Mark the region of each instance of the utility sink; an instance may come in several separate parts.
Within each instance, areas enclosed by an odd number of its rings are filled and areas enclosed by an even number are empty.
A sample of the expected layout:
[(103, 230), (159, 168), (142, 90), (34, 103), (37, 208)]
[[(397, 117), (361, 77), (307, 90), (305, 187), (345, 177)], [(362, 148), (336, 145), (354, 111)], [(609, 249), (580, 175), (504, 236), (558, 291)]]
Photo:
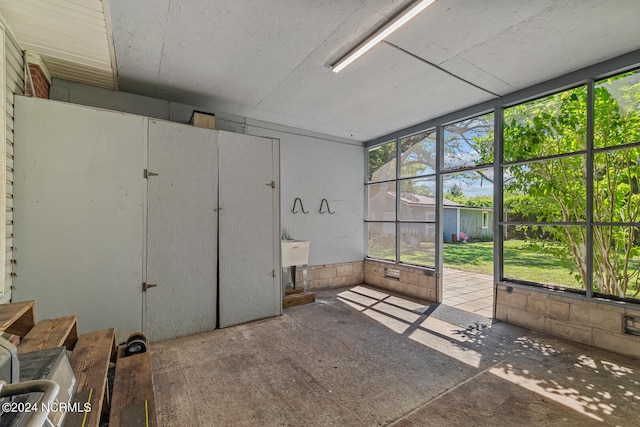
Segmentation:
[(282, 267), (286, 267), (306, 265), (308, 264), (310, 241), (290, 240), (283, 240), (281, 243), (282, 263)]

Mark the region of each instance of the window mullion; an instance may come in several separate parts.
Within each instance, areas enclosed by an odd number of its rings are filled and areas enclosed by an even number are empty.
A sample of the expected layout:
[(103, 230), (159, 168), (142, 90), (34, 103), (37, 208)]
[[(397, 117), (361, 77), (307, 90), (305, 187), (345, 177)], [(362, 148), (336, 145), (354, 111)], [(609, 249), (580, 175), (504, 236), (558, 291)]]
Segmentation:
[(593, 79), (589, 79), (587, 83), (587, 119), (586, 152), (586, 219), (586, 278), (585, 289), (587, 297), (593, 297), (593, 196), (594, 186), (593, 179), (594, 155), (593, 151), (594, 145), (594, 113), (594, 87), (595, 83)]

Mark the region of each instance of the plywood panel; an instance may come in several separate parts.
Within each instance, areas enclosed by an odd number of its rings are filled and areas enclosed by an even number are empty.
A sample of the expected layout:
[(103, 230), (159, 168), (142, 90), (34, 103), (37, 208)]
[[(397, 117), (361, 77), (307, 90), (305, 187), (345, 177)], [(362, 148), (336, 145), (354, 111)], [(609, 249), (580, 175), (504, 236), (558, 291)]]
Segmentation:
[(147, 283), (158, 285), (146, 291), (145, 320), (144, 328), (150, 340), (155, 341), (216, 329), (217, 243), (217, 197), (218, 161), (217, 132), (174, 123), (151, 120), (149, 124), (149, 170), (158, 176), (149, 176), (148, 184)]
[[(220, 131), (219, 136), (220, 170), (219, 197), (219, 246), (220, 280), (219, 284), (220, 328), (281, 314), (281, 296), (279, 266), (279, 182), (277, 141), (269, 139)], [(275, 188), (270, 185), (273, 180)]]
[(14, 300), (35, 299), (38, 319), (77, 314), (81, 333), (114, 326), (118, 341), (123, 340), (130, 332), (141, 329), (142, 323), (143, 205), (145, 190), (143, 171), (146, 165), (146, 120), (140, 117), (40, 99), (17, 97), (15, 107), (16, 121), (15, 168), (15, 241), (18, 276), (15, 280)]

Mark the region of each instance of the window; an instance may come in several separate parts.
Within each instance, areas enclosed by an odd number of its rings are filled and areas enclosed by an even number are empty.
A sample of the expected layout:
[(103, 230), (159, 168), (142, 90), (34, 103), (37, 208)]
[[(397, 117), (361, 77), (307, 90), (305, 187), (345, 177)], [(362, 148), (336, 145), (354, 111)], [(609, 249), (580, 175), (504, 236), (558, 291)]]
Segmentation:
[(504, 144), (503, 173), (503, 203), (507, 212), (505, 226), (509, 232), (503, 239), (503, 277), (507, 279), (541, 283), (547, 285), (584, 289), (587, 257), (585, 249), (587, 237), (586, 222), (586, 188), (587, 92), (586, 85), (505, 109), (503, 131)]
[(434, 129), (405, 137), (381, 145), (368, 150), (367, 212), (366, 216), (368, 235), (367, 256), (377, 258), (426, 266), (435, 266), (435, 242), (436, 182), (435, 178), (436, 158), (436, 135)]
[[(582, 84), (560, 92), (506, 107), (497, 107), (495, 112), (440, 125), (436, 129), (410, 135), (369, 149), (368, 212), (367, 218), (370, 240), (368, 256), (428, 266), (435, 266), (435, 248), (441, 244), (444, 251), (464, 234), (470, 243), (500, 239), (500, 279), (602, 297), (640, 301), (640, 69)], [(500, 135), (494, 133), (495, 113), (502, 117)], [(501, 212), (494, 211), (494, 184), (501, 204)], [(501, 154), (494, 164), (494, 151)], [(496, 215), (497, 231), (491, 226)], [(437, 230), (438, 211), (441, 228)]]
[[(492, 230), (487, 227), (491, 217), (486, 210), (493, 208), (493, 194), (494, 176), (493, 169), (486, 166), (493, 163), (494, 131), (494, 113), (484, 115), (467, 119), (444, 126), (444, 152), (442, 176), (443, 188), (443, 247), (445, 251), (449, 250), (449, 246), (461, 241), (476, 243), (481, 242), (491, 242), (493, 238)], [(475, 246), (468, 245), (463, 248), (450, 248), (460, 253), (468, 253), (471, 258)], [(455, 268), (455, 261), (448, 265), (446, 256), (444, 260), (446, 266)]]

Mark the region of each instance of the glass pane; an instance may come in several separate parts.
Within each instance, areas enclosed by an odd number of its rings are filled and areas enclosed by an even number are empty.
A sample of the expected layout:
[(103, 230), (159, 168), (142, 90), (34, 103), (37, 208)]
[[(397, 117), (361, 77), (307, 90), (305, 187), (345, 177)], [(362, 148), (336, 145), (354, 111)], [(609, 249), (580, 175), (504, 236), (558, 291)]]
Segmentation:
[(573, 89), (505, 109), (504, 114), (504, 161), (514, 161), (574, 152), (586, 149), (586, 106), (587, 92), (584, 86)]
[(367, 255), (371, 257), (387, 259), (395, 261), (396, 257), (396, 223), (367, 223), (368, 239), (368, 244)]
[(640, 299), (640, 227), (626, 226), (614, 226), (612, 227), (593, 227), (593, 234), (594, 246), (593, 250), (594, 266), (594, 277), (593, 282), (594, 292), (621, 297)]
[(435, 221), (435, 177), (429, 177), (427, 178), (421, 178), (405, 180), (401, 181), (401, 194), (399, 220), (420, 221)]
[(640, 147), (615, 150), (594, 154), (594, 195), (593, 199), (594, 209), (594, 222), (638, 222), (640, 210)]
[(493, 169), (484, 169), (475, 171), (461, 172), (443, 175), (443, 241), (448, 242), (477, 242), (493, 240), (492, 228), (493, 220)]
[(595, 125), (594, 132), (594, 146), (597, 148), (614, 146), (636, 142), (640, 142), (640, 71), (635, 71), (610, 78), (599, 82), (595, 85), (594, 96), (595, 101), (594, 110)]
[(507, 221), (548, 222), (578, 222), (586, 220), (586, 195), (585, 156), (579, 155), (505, 167), (503, 172), (504, 186), (504, 206)]
[(368, 194), (368, 211), (367, 219), (373, 221), (395, 221), (396, 217), (395, 212), (396, 208), (395, 191), (395, 181), (378, 184), (372, 184), (367, 186)]
[(507, 226), (504, 234), (503, 253), (503, 275), (505, 279), (520, 280), (548, 285), (580, 289), (584, 289), (584, 275), (586, 271), (586, 227), (578, 226)]
[(400, 227), (401, 236), (400, 237), (401, 248), (400, 259), (401, 262), (427, 266), (435, 266), (435, 223), (402, 223)]
[(393, 141), (368, 150), (368, 182), (376, 182), (394, 179), (396, 178), (396, 143)]
[(431, 174), (435, 173), (436, 161), (436, 135), (435, 131), (429, 131), (400, 139), (401, 155), (401, 177), (410, 177)]
[(469, 119), (444, 127), (444, 168), (449, 169), (469, 167), (487, 164), (491, 164), (493, 159), (494, 119), (494, 114), (490, 113), (482, 116)]

